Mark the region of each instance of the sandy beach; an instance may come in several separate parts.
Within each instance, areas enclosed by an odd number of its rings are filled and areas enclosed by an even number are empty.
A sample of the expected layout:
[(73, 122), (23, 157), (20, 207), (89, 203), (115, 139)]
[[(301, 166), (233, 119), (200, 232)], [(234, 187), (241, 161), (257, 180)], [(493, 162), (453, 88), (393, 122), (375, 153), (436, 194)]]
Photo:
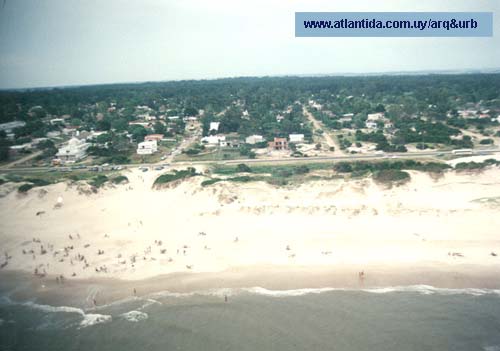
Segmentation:
[(173, 187), (153, 189), (152, 184), (160, 172), (127, 171), (130, 183), (100, 189), (98, 193), (87, 194), (82, 186), (62, 183), (30, 190), (25, 196), (16, 192), (11, 184), (3, 184), (0, 202), (0, 245), (2, 252), (0, 263), (7, 263), (0, 272), (4, 286), (21, 277), (37, 291), (76, 291), (84, 284), (106, 284), (110, 287), (105, 300), (130, 295), (134, 286), (147, 293), (163, 290), (186, 291), (220, 288), (260, 286), (275, 289), (407, 285), (424, 284), (445, 287), (499, 287), (500, 240), (498, 236), (500, 196), (500, 169), (493, 167), (480, 172), (471, 173), (450, 171), (437, 179), (423, 173), (411, 172), (412, 181), (399, 187), (386, 188), (368, 179), (307, 182), (299, 186), (277, 188), (262, 182), (241, 184), (223, 182), (201, 188), (202, 177), (194, 177)]

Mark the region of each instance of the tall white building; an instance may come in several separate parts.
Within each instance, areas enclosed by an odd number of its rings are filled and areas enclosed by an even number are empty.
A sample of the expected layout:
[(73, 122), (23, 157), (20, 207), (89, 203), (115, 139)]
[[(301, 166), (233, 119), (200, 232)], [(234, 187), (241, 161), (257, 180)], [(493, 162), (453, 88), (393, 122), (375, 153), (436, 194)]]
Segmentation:
[(73, 138), (68, 141), (68, 143), (61, 147), (55, 157), (60, 160), (61, 163), (73, 163), (79, 161), (87, 156), (86, 152), (90, 144), (84, 140), (80, 140), (76, 138)]

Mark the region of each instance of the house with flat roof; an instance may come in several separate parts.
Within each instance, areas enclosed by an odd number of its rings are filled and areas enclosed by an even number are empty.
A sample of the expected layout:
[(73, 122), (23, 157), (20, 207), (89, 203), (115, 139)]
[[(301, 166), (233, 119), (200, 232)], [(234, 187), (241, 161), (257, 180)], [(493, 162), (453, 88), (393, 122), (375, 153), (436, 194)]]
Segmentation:
[(158, 151), (157, 142), (156, 140), (151, 140), (149, 141), (145, 141), (138, 144), (137, 153), (137, 154), (142, 155), (149, 155), (154, 153)]
[(213, 136), (208, 136), (201, 138), (201, 142), (206, 144), (213, 145), (217, 145), (226, 141), (226, 137), (223, 135), (211, 135)]
[(150, 135), (146, 135), (144, 139), (146, 141), (150, 141), (154, 140), (158, 142), (162, 140), (163, 140), (164, 136), (163, 134), (148, 134)]
[(254, 144), (265, 141), (262, 135), (251, 135), (246, 138), (245, 141), (248, 144)]
[(290, 133), (289, 138), (290, 143), (299, 143), (304, 142), (304, 134), (291, 134)]

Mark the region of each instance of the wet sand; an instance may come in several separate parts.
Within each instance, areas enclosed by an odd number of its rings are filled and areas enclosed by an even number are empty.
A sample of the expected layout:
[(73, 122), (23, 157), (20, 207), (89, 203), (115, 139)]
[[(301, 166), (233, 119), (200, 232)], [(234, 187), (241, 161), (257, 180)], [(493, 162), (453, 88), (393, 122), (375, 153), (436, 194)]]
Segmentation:
[(7, 294), (12, 301), (24, 301), (36, 298), (37, 303), (55, 306), (75, 306), (87, 309), (97, 308), (116, 302), (136, 297), (153, 298), (157, 294), (182, 294), (197, 293), (218, 295), (222, 300), (225, 295), (231, 295), (231, 289), (250, 288), (261, 288), (276, 291), (304, 289), (318, 289), (327, 288), (352, 290), (391, 287), (424, 285), (438, 288), (461, 289), (500, 289), (500, 267), (463, 265), (455, 266), (429, 265), (417, 267), (416, 266), (370, 266), (306, 267), (291, 270), (287, 267), (266, 266), (258, 267), (243, 267), (222, 272), (210, 273), (175, 273), (134, 281), (106, 278), (68, 280), (63, 283), (57, 283), (54, 276), (39, 278), (23, 272), (0, 272), (0, 293)]

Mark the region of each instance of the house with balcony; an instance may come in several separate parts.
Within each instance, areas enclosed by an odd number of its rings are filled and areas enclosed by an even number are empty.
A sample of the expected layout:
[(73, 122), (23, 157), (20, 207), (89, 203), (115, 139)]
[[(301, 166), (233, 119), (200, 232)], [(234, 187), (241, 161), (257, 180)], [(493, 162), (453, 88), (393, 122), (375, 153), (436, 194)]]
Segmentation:
[(80, 140), (75, 137), (71, 139), (65, 144), (61, 147), (56, 155), (56, 159), (60, 164), (74, 163), (79, 161), (83, 159), (87, 156), (87, 150), (90, 146), (90, 143), (88, 143), (84, 140)]
[(273, 150), (287, 150), (288, 148), (288, 142), (286, 138), (281, 138), (275, 137), (273, 141), (269, 142), (268, 143), (268, 147)]

